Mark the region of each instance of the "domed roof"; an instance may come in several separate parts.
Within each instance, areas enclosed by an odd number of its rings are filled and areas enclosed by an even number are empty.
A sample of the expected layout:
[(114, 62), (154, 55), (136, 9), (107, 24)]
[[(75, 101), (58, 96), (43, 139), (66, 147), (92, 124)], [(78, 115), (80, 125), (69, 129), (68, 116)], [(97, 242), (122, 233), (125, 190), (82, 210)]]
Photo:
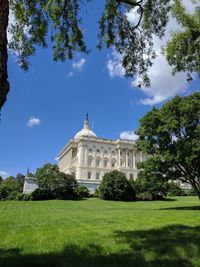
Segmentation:
[(90, 137), (95, 138), (98, 136), (91, 130), (90, 130), (88, 117), (88, 113), (86, 116), (85, 122), (84, 120), (84, 125), (83, 129), (78, 132), (74, 137), (76, 139), (82, 137)]

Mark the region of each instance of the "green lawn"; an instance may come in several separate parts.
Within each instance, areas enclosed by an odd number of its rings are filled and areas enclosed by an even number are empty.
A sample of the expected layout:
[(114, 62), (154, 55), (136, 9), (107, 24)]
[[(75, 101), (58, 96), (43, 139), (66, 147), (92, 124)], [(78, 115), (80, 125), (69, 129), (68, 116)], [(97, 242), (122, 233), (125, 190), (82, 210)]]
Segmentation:
[(44, 266), (89, 267), (119, 266), (132, 267), (136, 266), (140, 267), (147, 266), (158, 267), (165, 266), (169, 267), (192, 266), (200, 266), (200, 203), (196, 197), (180, 197), (175, 199), (169, 199), (164, 201), (146, 202), (118, 202), (104, 201), (97, 199), (92, 199), (80, 201), (54, 201), (32, 202), (18, 202), (12, 201), (0, 202), (0, 267), (13, 266)]

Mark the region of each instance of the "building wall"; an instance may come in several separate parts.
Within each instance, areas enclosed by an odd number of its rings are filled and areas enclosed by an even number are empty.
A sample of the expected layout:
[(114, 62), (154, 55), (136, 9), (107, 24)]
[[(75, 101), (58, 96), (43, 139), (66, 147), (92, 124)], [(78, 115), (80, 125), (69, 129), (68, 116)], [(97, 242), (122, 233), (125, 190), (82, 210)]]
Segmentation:
[[(60, 171), (71, 174), (74, 173), (78, 183), (86, 183), (92, 185), (92, 187), (96, 187), (102, 179), (105, 173), (109, 172), (113, 170), (117, 170), (121, 171), (125, 173), (128, 179), (132, 178), (136, 180), (138, 172), (137, 167), (137, 163), (142, 161), (146, 159), (145, 154), (136, 150), (134, 141), (119, 140), (115, 141), (106, 139), (81, 137), (80, 139), (76, 140), (77, 139), (72, 140), (60, 154), (59, 161), (59, 165)], [(89, 189), (89, 185), (87, 186)]]

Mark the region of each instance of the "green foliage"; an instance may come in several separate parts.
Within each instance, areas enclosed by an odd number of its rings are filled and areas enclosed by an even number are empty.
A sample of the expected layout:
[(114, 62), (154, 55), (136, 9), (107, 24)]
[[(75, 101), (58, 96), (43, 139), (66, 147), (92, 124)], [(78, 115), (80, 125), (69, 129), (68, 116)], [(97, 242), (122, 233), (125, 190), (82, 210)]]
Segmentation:
[[(161, 199), (166, 195), (168, 183), (167, 182), (165, 175), (163, 175), (163, 170), (167, 167), (163, 165), (162, 161), (160, 161), (159, 157), (155, 158), (152, 157), (141, 164), (142, 169), (139, 171), (138, 176), (135, 182), (135, 187), (137, 199), (150, 200), (156, 200)], [(145, 199), (142, 198), (147, 198)]]
[(75, 189), (75, 193), (79, 199), (85, 198), (89, 198), (90, 196), (90, 192), (87, 187), (83, 186), (79, 186)]
[(24, 175), (20, 173), (18, 173), (15, 178), (15, 180), (19, 183), (21, 192), (23, 192), (23, 188), (25, 179), (25, 175)]
[[(155, 168), (155, 172), (157, 172), (158, 163), (160, 162), (159, 172), (160, 178), (164, 177), (167, 179), (173, 179), (180, 178), (185, 182), (191, 184), (191, 185), (200, 197), (200, 166), (199, 162), (200, 156), (200, 91), (184, 97), (177, 96), (165, 104), (159, 109), (154, 108), (140, 120), (140, 126), (137, 132), (139, 136), (138, 147), (148, 154), (152, 155), (154, 161), (156, 161)], [(153, 169), (154, 171), (154, 166), (152, 164)]]
[(148, 192), (144, 192), (142, 193), (138, 193), (136, 196), (137, 200), (142, 201), (150, 201), (162, 199), (162, 196), (159, 197), (158, 195), (157, 198), (154, 198), (152, 194)]
[(127, 201), (134, 200), (135, 196), (135, 193), (124, 173), (115, 170), (105, 174), (99, 187), (99, 197), (102, 199), (108, 200), (112, 200)]
[(28, 67), (28, 63), (27, 58), (30, 56), (35, 54), (36, 50), (36, 44), (44, 48), (47, 47), (50, 39), (53, 49), (53, 58), (55, 61), (59, 60), (63, 61), (66, 59), (70, 59), (73, 57), (75, 50), (87, 53), (87, 50), (85, 45), (82, 31), (80, 25), (81, 20), (78, 13), (80, 8), (80, 0), (74, 0), (57, 1), (51, 0), (35, 0), (31, 1), (27, 0), (9, 0), (10, 8), (16, 19), (16, 23), (12, 26), (11, 33), (13, 34), (13, 38), (10, 44), (10, 48), (14, 50), (18, 56), (18, 61), (22, 68), (27, 69)]
[[(108, 0), (106, 2), (104, 11), (99, 21), (100, 32), (99, 33), (99, 47), (101, 48), (104, 42), (109, 48), (112, 44), (118, 53), (122, 56), (122, 64), (128, 77), (134, 77), (137, 72), (141, 78), (138, 86), (144, 85), (149, 87), (150, 83), (148, 75), (148, 70), (152, 65), (153, 60), (156, 56), (153, 47), (153, 36), (155, 35), (161, 38), (164, 34), (166, 26), (169, 20), (169, 15), (172, 5), (170, 0), (162, 0), (128, 1)], [(138, 21), (132, 26), (128, 21), (126, 15), (130, 10), (134, 10), (139, 15)]]
[(48, 200), (53, 199), (55, 198), (51, 190), (42, 188), (38, 188), (34, 190), (31, 194), (31, 199), (35, 201), (42, 200)]
[[(173, 16), (175, 17), (182, 29), (174, 33), (173, 34), (165, 49), (166, 57), (169, 63), (169, 64), (173, 66), (173, 71), (174, 73), (182, 71), (186, 71), (191, 74), (191, 73), (196, 72), (200, 74), (200, 8), (198, 7), (193, 14), (188, 13), (181, 3), (181, 0), (174, 0), (174, 3), (172, 11)], [(188, 78), (191, 78), (189, 74)]]
[(40, 198), (39, 196), (41, 193), (41, 198), (48, 199), (49, 196), (51, 200), (52, 198), (61, 199), (74, 199), (77, 197), (75, 192), (76, 186), (77, 188), (77, 183), (74, 177), (71, 175), (59, 172), (58, 166), (47, 163), (43, 165), (43, 167), (37, 169), (36, 174), (35, 172), (36, 181), (38, 185), (40, 190), (36, 191), (36, 196), (37, 197), (33, 196), (33, 200)]
[(20, 186), (18, 182), (14, 179), (15, 178), (11, 176), (1, 182), (0, 185), (0, 200), (12, 200), (16, 199), (17, 194), (20, 192)]
[(52, 189), (53, 195), (54, 195), (56, 199), (76, 199), (77, 197), (76, 193), (77, 183), (73, 175), (72, 175), (59, 172), (57, 174), (54, 187)]
[(186, 196), (187, 194), (179, 185), (173, 182), (170, 182), (168, 183), (167, 196)]
[[(141, 79), (139, 85), (150, 85), (150, 81), (148, 75), (148, 70), (151, 66), (156, 55), (154, 49), (153, 36), (163, 37), (171, 13), (185, 31), (178, 32), (174, 34), (166, 49), (167, 58), (170, 64), (175, 66), (174, 71), (178, 71), (185, 70), (189, 72), (200, 71), (199, 66), (199, 34), (200, 30), (199, 13), (199, 8), (194, 15), (188, 14), (183, 7), (180, 0), (144, 0), (138, 1), (134, 0), (130, 1), (120, 0), (107, 0), (102, 14), (99, 20), (99, 41), (98, 48), (101, 48), (105, 42), (107, 47), (114, 46), (116, 50), (123, 58), (122, 63), (126, 72), (126, 76), (133, 77), (138, 71)], [(59, 60), (72, 59), (75, 51), (87, 53), (88, 51), (85, 44), (83, 32), (81, 28), (81, 14), (85, 4), (80, 0), (67, 0), (63, 1), (47, 0), (36, 0), (32, 1), (26, 0), (10, 0), (10, 8), (16, 18), (16, 22), (12, 27), (13, 38), (10, 44), (10, 48), (14, 50), (18, 56), (19, 63), (24, 69), (28, 69), (28, 57), (35, 54), (37, 45), (46, 48), (51, 41), (53, 49), (53, 60)], [(138, 20), (133, 26), (128, 22), (126, 13), (133, 9), (138, 15)], [(84, 1), (89, 3), (89, 0)]]
[(59, 171), (58, 167), (59, 166), (47, 163), (43, 165), (43, 167), (37, 169), (35, 175), (36, 181), (38, 185), (41, 189), (45, 189), (52, 190), (56, 187), (57, 178)]
[(188, 195), (191, 196), (197, 196), (197, 194), (193, 188), (192, 188), (188, 191)]
[(23, 201), (28, 201), (32, 200), (32, 194), (30, 194), (18, 193), (16, 199), (16, 200)]

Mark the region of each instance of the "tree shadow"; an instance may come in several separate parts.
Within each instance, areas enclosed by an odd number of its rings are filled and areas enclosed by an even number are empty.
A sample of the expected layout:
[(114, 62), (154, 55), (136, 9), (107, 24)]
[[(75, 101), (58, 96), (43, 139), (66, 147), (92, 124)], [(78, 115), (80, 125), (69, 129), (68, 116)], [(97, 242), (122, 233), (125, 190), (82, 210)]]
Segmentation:
[(173, 202), (178, 200), (174, 198), (165, 197), (167, 198), (164, 198), (160, 201), (169, 202)]
[[(92, 244), (83, 247), (75, 245), (68, 245), (60, 252), (51, 252), (43, 254), (25, 254), (20, 248), (2, 249), (0, 251), (0, 266), (5, 267), (24, 267), (26, 266), (31, 267), (35, 266), (40, 267), (124, 267), (190, 267), (199, 266), (200, 262), (199, 256), (200, 254), (200, 227), (191, 227), (180, 225), (172, 225), (160, 229), (156, 229), (140, 231), (116, 231), (114, 234), (115, 243), (113, 248), (106, 250), (103, 247)], [(118, 252), (111, 252), (114, 250)]]
[[(171, 225), (158, 229), (147, 230), (141, 231), (125, 231), (127, 232), (120, 231), (116, 232), (116, 236), (123, 242), (130, 245), (129, 246), (134, 254), (137, 250), (145, 259), (149, 259), (144, 266), (152, 266), (150, 267), (158, 266), (169, 267), (178, 266), (176, 267), (185, 266), (189, 267), (193, 266), (200, 266), (200, 227), (192, 227), (181, 225)], [(196, 265), (194, 263), (196, 260)]]
[(158, 209), (161, 210), (200, 210), (200, 206), (184, 206), (182, 207), (178, 206), (180, 207), (171, 207)]

